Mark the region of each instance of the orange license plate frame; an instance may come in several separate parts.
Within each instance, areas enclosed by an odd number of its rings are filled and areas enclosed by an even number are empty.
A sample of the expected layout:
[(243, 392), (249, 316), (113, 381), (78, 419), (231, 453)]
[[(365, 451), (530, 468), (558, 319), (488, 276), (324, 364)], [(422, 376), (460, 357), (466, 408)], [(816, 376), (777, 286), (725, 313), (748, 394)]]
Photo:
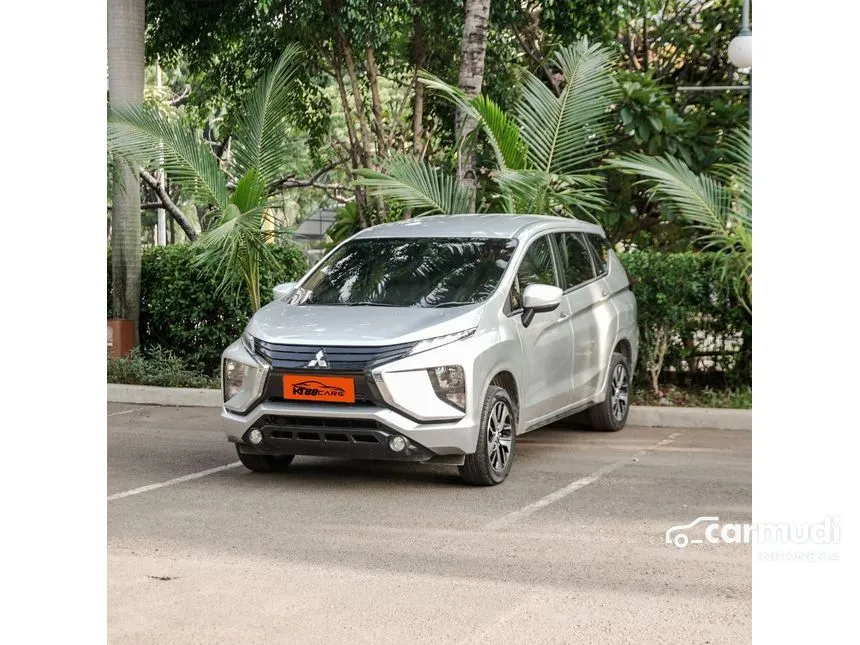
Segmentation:
[(310, 374), (284, 374), (283, 378), (283, 399), (290, 400), (337, 403), (355, 403), (355, 383), (353, 377)]

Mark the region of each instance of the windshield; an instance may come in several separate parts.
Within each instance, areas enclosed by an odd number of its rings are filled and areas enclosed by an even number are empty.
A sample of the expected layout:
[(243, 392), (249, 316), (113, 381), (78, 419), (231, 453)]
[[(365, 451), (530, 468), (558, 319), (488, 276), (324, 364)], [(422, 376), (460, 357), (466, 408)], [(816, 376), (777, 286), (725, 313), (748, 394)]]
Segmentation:
[(308, 305), (361, 305), (407, 307), (440, 307), (466, 305), (483, 301), (495, 290), (509, 262), (517, 240), (493, 238), (372, 238), (354, 240), (342, 246), (314, 271), (290, 299), (291, 304)]

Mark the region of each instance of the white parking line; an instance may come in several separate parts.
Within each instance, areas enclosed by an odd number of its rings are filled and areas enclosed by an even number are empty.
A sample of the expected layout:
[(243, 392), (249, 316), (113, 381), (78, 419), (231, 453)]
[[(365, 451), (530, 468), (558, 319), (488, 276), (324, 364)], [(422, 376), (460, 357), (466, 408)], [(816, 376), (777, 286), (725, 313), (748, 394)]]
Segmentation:
[(232, 463), (183, 476), (162, 482), (141, 487), (127, 491), (113, 494), (107, 497), (107, 501), (111, 501), (173, 485), (196, 479), (237, 467), (242, 464), (238, 461)]
[(591, 474), (575, 481), (554, 492), (549, 494), (533, 503), (489, 523), (484, 526), (484, 530), (497, 530), (506, 528), (512, 525), (522, 518), (530, 516), (539, 510), (568, 496), (578, 490), (601, 479), (602, 477), (631, 463), (634, 458), (670, 443), (682, 433), (677, 431), (654, 445), (640, 451), (631, 456), (604, 466)]
[(127, 410), (111, 413), (107, 414), (107, 417), (111, 417), (121, 415), (128, 414), (141, 410), (146, 409), (142, 407), (137, 407), (139, 408), (135, 408)]

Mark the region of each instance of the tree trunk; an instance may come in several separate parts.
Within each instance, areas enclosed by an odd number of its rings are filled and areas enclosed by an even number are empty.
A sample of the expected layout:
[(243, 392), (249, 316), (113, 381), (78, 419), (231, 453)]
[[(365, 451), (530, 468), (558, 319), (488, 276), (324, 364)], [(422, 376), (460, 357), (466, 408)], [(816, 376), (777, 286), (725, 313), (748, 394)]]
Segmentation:
[[(353, 170), (361, 166), (359, 144), (353, 122), (349, 103), (343, 78), (343, 73), (340, 61), (340, 54), (336, 51), (332, 51), (332, 64), (341, 102), (350, 143), (350, 159)], [(363, 189), (356, 187), (354, 190), (359, 221), (361, 228), (367, 228), (366, 209), (366, 195)]]
[[(144, 181), (156, 194), (163, 207), (162, 211), (166, 209), (181, 227), (189, 240), (193, 242), (197, 239), (197, 233), (192, 224), (171, 198), (164, 186), (163, 181), (160, 181), (158, 177), (154, 176), (144, 169), (140, 168), (140, 176)], [(159, 229), (165, 224), (159, 222)], [(160, 241), (158, 245), (162, 245)]]
[[(140, 305), (141, 250), (140, 186), (137, 174), (127, 164), (123, 163), (118, 166), (113, 185), (112, 234), (112, 277), (114, 318), (134, 320), (134, 345), (139, 343), (138, 328)], [(110, 0), (107, 7), (108, 29), (108, 42), (109, 100), (112, 105), (142, 104), (144, 84), (144, 52), (145, 0)]]
[(359, 150), (362, 157), (362, 162), (365, 167), (372, 168), (369, 142), (370, 136), (365, 113), (363, 100), (351, 48), (342, 32), (339, 28), (338, 33), (338, 37), (349, 77), (354, 99), (356, 112), (358, 116), (361, 136), (361, 144)]
[(426, 51), (421, 20), (417, 8), (421, 4), (420, 0), (415, 0), (416, 10), (413, 16), (415, 71), (413, 82), (414, 90), (413, 115), (413, 154), (418, 156), (422, 148), (424, 97), (424, 85), (418, 81), (418, 71), (424, 67), (426, 58)]
[[(482, 87), (490, 7), (490, 0), (466, 0), (464, 26), (461, 46), (458, 85), (468, 96), (475, 96), (480, 93)], [(457, 163), (457, 181), (468, 188), (476, 187), (476, 154), (474, 148), (464, 149), (462, 143), (475, 128), (476, 124), (472, 119), (468, 119), (464, 113), (458, 109), (455, 116), (455, 131), (461, 147)], [(470, 210), (474, 210), (474, 204)]]
[(381, 102), (379, 90), (378, 74), (373, 47), (366, 48), (366, 58), (368, 75), (368, 79), (371, 91), (372, 107), (374, 119), (374, 128), (376, 132), (377, 142), (376, 151), (379, 158), (387, 154), (387, 145), (385, 139), (385, 132), (383, 127)]

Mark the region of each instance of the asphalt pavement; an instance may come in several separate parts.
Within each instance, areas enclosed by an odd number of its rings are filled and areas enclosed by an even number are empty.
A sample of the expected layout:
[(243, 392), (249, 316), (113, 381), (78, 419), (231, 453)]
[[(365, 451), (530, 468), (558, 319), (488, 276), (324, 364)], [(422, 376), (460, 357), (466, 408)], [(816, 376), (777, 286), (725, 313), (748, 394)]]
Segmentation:
[(693, 544), (683, 549), (665, 544), (665, 530), (707, 515), (729, 522), (751, 521), (751, 433), (737, 430), (626, 428), (618, 433), (597, 433), (560, 424), (521, 436), (512, 472), (505, 484), (487, 489), (461, 484), (456, 468), (297, 457), (286, 474), (252, 474), (237, 464), (235, 451), (222, 434), (216, 409), (108, 404), (108, 637), (111, 644), (322, 643), (710, 643), (743, 643), (751, 640), (751, 550), (747, 544)]

